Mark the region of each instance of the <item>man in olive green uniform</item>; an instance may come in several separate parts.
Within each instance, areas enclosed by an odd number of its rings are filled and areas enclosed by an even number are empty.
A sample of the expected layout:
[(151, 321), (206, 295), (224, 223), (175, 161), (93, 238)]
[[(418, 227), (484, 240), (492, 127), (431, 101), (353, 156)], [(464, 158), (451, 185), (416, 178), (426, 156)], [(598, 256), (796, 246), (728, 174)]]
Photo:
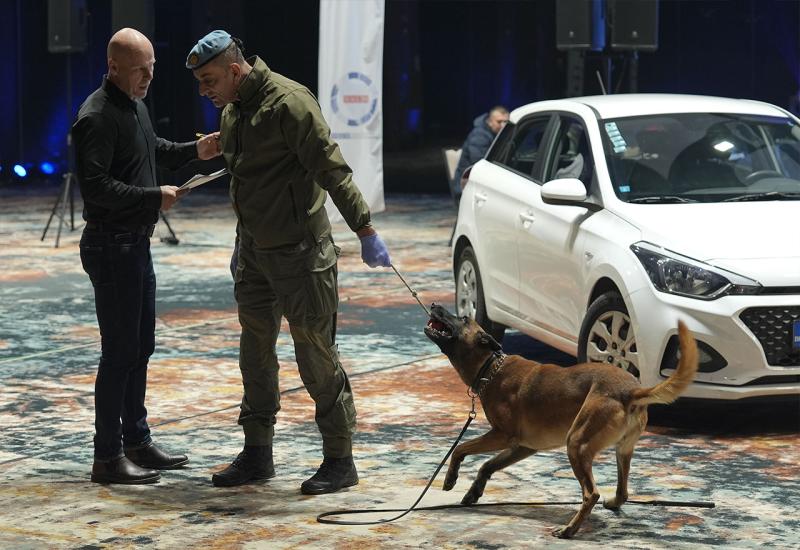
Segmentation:
[(278, 364), (275, 348), (282, 315), (288, 319), (301, 379), (316, 405), (316, 420), (323, 439), (323, 461), (317, 472), (300, 487), (304, 494), (330, 493), (359, 482), (352, 456), (352, 439), (356, 416), (349, 380), (340, 363), (335, 342), (337, 305), (337, 258), (340, 251), (331, 238), (331, 227), (324, 205), (328, 193), (351, 229), (360, 237), (363, 259), (370, 267), (391, 266), (388, 250), (370, 224), (369, 208), (352, 179), (352, 172), (333, 139), (315, 98), (305, 87), (270, 70), (258, 56), (244, 60), (240, 42), (224, 31), (213, 31), (198, 41), (185, 62), (199, 82), (199, 93), (223, 109), (220, 130), (221, 147), (231, 178), (230, 196), (238, 219), (235, 270), (235, 292), (241, 325), (240, 362), (244, 391), (239, 420), (245, 435), (245, 447), (231, 465), (211, 478), (215, 486), (230, 486), (274, 477), (272, 450), (275, 416), (279, 409)]

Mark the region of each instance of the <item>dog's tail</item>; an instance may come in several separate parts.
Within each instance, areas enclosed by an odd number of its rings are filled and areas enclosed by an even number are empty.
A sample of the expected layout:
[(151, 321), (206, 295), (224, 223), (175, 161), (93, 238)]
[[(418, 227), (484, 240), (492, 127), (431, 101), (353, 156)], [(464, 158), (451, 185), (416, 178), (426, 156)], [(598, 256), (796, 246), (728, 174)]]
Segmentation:
[(666, 380), (650, 388), (643, 388), (635, 390), (632, 395), (632, 405), (666, 404), (674, 402), (693, 380), (698, 368), (698, 356), (697, 345), (695, 340), (684, 323), (679, 320), (678, 327), (680, 358), (676, 371)]

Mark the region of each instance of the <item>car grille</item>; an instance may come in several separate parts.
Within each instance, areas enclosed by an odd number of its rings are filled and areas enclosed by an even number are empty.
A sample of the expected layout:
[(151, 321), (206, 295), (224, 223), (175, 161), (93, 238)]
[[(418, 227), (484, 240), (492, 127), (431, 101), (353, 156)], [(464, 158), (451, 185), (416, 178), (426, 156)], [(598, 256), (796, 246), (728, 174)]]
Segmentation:
[(800, 287), (796, 286), (785, 286), (783, 287), (764, 287), (757, 293), (760, 295), (771, 295), (794, 294), (800, 294)]
[(766, 385), (773, 385), (796, 384), (800, 383), (800, 375), (775, 375), (771, 376), (766, 376), (755, 379), (743, 385), (743, 386)]
[(761, 345), (769, 365), (786, 367), (795, 366), (800, 366), (800, 350), (793, 348), (792, 339), (792, 329), (794, 320), (800, 319), (800, 306), (783, 306), (779, 307), (754, 307), (746, 309), (740, 314), (740, 318), (758, 339)]

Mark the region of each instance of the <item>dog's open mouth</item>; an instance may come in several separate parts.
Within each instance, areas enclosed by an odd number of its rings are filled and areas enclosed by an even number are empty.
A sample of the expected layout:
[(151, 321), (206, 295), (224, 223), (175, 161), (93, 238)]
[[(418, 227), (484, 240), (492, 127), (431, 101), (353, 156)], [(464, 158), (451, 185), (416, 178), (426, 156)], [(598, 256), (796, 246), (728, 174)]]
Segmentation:
[(430, 319), (426, 327), (432, 332), (438, 335), (442, 336), (446, 336), (451, 335), (444, 323), (434, 319)]
[(437, 317), (433, 312), (424, 330), (426, 335), (433, 341), (437, 342), (445, 341), (451, 339), (453, 335), (452, 329), (448, 325), (448, 324), (441, 320), (436, 318)]

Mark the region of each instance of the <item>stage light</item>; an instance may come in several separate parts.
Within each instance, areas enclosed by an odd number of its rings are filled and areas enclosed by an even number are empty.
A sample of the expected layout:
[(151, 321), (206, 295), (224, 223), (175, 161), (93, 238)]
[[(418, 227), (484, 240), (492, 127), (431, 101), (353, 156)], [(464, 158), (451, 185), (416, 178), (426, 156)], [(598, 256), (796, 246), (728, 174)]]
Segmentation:
[(22, 165), (18, 164), (15, 164), (13, 168), (14, 173), (21, 178), (23, 178), (27, 176), (27, 171)]
[(40, 169), (43, 173), (47, 175), (51, 175), (55, 172), (55, 168), (53, 164), (49, 162), (42, 162), (40, 165)]
[(413, 108), (406, 111), (406, 121), (407, 129), (411, 131), (418, 131), (420, 126), (421, 120), (421, 110), (418, 108)]

